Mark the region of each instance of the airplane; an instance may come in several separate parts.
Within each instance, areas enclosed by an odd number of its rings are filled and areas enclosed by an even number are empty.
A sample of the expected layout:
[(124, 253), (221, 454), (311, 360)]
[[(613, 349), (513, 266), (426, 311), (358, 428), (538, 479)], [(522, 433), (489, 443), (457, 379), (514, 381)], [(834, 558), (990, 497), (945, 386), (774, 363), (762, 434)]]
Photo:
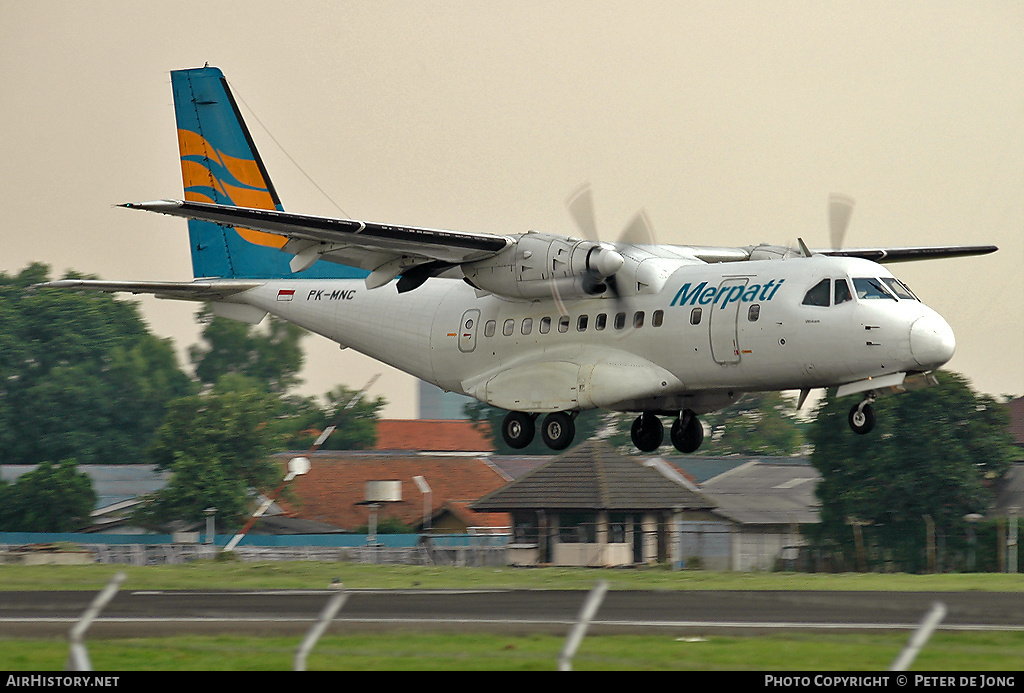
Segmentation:
[[(591, 407), (638, 414), (630, 431), (636, 448), (649, 453), (664, 443), (663, 417), (672, 417), (669, 440), (682, 454), (697, 451), (705, 435), (698, 416), (729, 406), (750, 391), (800, 390), (799, 408), (813, 388), (838, 387), (838, 396), (861, 395), (849, 412), (849, 426), (860, 435), (873, 430), (875, 397), (933, 383), (930, 373), (951, 359), (956, 343), (950, 325), (880, 263), (979, 255), (997, 251), (995, 246), (963, 246), (835, 249), (811, 251), (801, 239), (798, 248), (760, 244), (741, 248), (655, 244), (641, 221), (622, 241), (608, 242), (593, 237), (589, 191), (574, 196), (569, 207), (583, 230), (579, 237), (531, 231), (504, 234), (468, 233), (285, 212), (224, 76), (217, 67), (171, 71), (184, 198), (119, 205), (188, 219), (193, 282), (57, 280), (39, 286), (138, 294), (209, 303), (215, 315), (256, 324), (270, 313), (452, 392), (467, 395), (507, 411), (501, 436), (513, 448), (522, 449), (540, 432), (546, 446), (559, 451), (573, 443), (576, 414)], [(853, 202), (837, 196), (830, 203), (833, 231), (843, 235)]]

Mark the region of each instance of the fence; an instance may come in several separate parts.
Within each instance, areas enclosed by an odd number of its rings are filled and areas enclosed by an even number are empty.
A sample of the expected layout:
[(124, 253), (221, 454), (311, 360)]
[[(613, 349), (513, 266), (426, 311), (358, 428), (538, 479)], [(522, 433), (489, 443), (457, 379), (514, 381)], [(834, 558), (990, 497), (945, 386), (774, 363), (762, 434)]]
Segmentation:
[[(247, 541), (233, 550), (234, 557), (244, 562), (297, 560), (422, 565), (484, 566), (505, 565), (505, 546), (508, 535), (377, 535), (374, 545), (368, 545), (366, 535), (291, 535), (285, 536), (247, 537)], [(215, 558), (231, 536), (216, 536), (212, 543), (175, 543), (170, 535), (127, 535), (16, 533), (0, 533), (0, 563), (41, 563), (94, 562), (137, 566), (186, 563), (194, 560)]]

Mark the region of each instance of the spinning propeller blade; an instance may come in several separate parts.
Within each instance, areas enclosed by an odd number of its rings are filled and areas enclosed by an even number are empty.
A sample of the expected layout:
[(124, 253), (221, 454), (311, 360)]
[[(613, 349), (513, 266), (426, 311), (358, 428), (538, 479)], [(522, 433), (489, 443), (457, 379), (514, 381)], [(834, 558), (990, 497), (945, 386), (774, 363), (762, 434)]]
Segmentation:
[(854, 206), (855, 202), (852, 198), (838, 193), (830, 194), (828, 208), (831, 249), (836, 250), (842, 248)]

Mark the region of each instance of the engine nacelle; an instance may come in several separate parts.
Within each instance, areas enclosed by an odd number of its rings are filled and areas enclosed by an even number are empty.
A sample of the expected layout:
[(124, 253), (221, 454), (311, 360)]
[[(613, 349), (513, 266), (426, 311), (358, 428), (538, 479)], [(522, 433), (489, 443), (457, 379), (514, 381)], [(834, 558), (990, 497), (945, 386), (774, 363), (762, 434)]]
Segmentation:
[(583, 298), (602, 294), (607, 288), (604, 280), (612, 276), (622, 267), (624, 260), (621, 254), (613, 248), (598, 243), (549, 234), (531, 232), (518, 237), (515, 243), (494, 257), (475, 262), (462, 264), (461, 268), (468, 282), (476, 288), (512, 298), (535, 300), (556, 295), (563, 299)]

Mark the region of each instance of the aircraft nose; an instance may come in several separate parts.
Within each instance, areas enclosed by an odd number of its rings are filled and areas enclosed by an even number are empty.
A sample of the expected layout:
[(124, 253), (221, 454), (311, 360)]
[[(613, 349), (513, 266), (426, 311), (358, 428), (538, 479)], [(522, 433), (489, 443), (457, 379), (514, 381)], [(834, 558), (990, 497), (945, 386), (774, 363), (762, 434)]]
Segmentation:
[(936, 314), (931, 314), (920, 317), (912, 323), (910, 333), (910, 344), (911, 352), (916, 362), (923, 367), (930, 368), (937, 368), (947, 362), (952, 358), (955, 348), (955, 338), (952, 330), (943, 318)]

